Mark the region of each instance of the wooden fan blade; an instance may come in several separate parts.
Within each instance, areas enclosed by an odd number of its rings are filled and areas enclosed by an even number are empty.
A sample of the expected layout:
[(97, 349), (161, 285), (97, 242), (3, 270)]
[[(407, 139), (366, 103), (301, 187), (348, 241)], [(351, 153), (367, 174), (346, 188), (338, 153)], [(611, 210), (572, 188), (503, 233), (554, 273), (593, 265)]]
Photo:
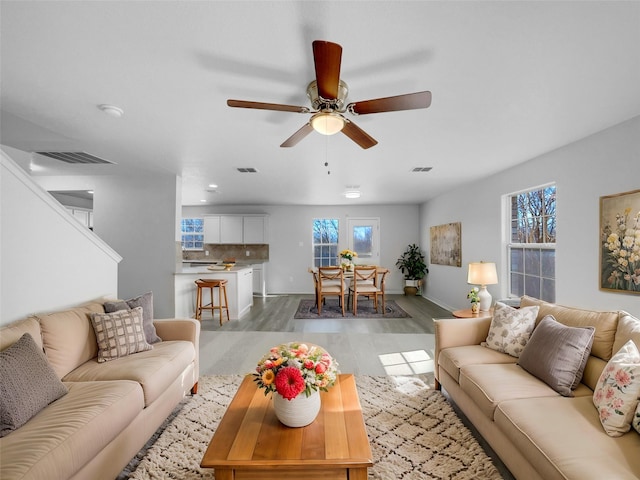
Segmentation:
[(284, 142), (279, 146), (284, 147), (292, 147), (296, 145), (300, 141), (313, 131), (313, 128), (310, 123), (307, 123)]
[(226, 104), (231, 107), (247, 108), (254, 109), (259, 109), (281, 111), (293, 112), (302, 113), (309, 113), (309, 108), (302, 106), (296, 106), (280, 104), (258, 102), (238, 100), (229, 99)]
[(313, 51), (316, 74), (316, 78), (318, 89), (318, 94), (325, 99), (336, 99), (338, 96), (338, 91), (340, 74), (342, 47), (340, 45), (326, 41), (317, 40), (313, 42)]
[(374, 146), (378, 143), (374, 138), (369, 135), (352, 122), (347, 120), (342, 130), (341, 131), (352, 140), (364, 149), (367, 149)]
[(375, 113), (406, 110), (428, 108), (431, 103), (431, 92), (427, 91), (401, 95), (350, 103), (347, 107), (347, 111), (360, 115)]

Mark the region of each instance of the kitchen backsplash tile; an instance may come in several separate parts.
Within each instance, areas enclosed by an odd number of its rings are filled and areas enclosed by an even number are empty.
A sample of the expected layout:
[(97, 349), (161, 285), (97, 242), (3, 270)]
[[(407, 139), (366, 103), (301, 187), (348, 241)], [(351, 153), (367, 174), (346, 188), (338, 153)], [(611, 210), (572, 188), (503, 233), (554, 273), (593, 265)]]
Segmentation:
[[(204, 244), (204, 251), (182, 251), (182, 261), (199, 260), (209, 260), (213, 261), (234, 258), (239, 262), (256, 261), (261, 262), (265, 262), (269, 260), (269, 244), (254, 244), (250, 245), (232, 244)], [(207, 256), (205, 252), (210, 252)], [(248, 250), (249, 255), (245, 254)]]

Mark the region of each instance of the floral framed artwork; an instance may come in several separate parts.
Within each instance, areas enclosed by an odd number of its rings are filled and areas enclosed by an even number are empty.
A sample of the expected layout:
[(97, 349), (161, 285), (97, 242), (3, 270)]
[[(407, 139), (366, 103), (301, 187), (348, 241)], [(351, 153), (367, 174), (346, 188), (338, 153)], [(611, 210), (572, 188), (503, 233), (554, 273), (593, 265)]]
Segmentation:
[(640, 189), (628, 192), (600, 197), (600, 290), (640, 294)]
[(461, 222), (452, 223), (430, 227), (430, 260), (432, 264), (447, 265), (452, 266), (461, 267)]

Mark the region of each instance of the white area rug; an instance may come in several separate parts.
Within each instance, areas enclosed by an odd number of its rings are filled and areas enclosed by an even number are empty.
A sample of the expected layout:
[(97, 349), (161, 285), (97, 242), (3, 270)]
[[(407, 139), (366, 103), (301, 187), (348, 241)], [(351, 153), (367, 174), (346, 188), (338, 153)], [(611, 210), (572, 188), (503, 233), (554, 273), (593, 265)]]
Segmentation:
[[(428, 376), (397, 377), (355, 376), (375, 465), (369, 472), (369, 480), (466, 479), (502, 479), (501, 475), (470, 432), (463, 424), (442, 394), (430, 388)], [(139, 454), (119, 478), (146, 479), (177, 479), (186, 480), (215, 478), (213, 471), (199, 468), (200, 461), (216, 428), (241, 381), (242, 376), (206, 376), (199, 379), (199, 394), (184, 401), (181, 410), (159, 430), (159, 435), (153, 444)]]

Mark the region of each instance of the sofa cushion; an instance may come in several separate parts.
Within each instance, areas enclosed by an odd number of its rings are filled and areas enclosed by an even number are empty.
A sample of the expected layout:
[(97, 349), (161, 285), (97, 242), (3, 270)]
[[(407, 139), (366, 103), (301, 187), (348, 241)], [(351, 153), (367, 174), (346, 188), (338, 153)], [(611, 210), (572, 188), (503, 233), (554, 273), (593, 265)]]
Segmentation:
[[(503, 401), (512, 399), (553, 396), (559, 396), (556, 392), (543, 382), (528, 373), (516, 364), (487, 364), (485, 365), (468, 365), (461, 368), (459, 383), (460, 387), (474, 402), (488, 419), (492, 420), (496, 406)], [(584, 387), (582, 393), (591, 396), (591, 391)]]
[(446, 372), (459, 383), (460, 368), (467, 365), (484, 364), (516, 363), (517, 359), (509, 355), (478, 345), (467, 345), (469, 346), (450, 347), (441, 351), (438, 360), (439, 367), (446, 371)]
[(48, 363), (45, 355), (29, 333), (25, 333), (18, 341), (0, 353), (0, 414), (0, 438), (23, 426), (26, 422), (48, 405), (66, 394), (67, 389), (57, 376)]
[(82, 306), (68, 310), (36, 316), (40, 322), (43, 343), (45, 354), (57, 375), (61, 378), (74, 369), (97, 355), (97, 344), (95, 334), (89, 317), (91, 313), (100, 312), (104, 313), (103, 303), (93, 302)]
[(601, 312), (585, 310), (548, 303), (528, 296), (521, 297), (521, 307), (538, 305), (540, 308), (538, 314), (538, 322), (547, 315), (551, 315), (559, 322), (565, 325), (575, 327), (586, 327), (590, 326), (595, 328), (594, 340), (591, 350), (591, 354), (606, 361), (610, 359), (613, 353), (613, 344), (618, 324), (619, 312)]
[(157, 334), (153, 321), (154, 317), (153, 306), (153, 296), (152, 292), (147, 292), (147, 293), (125, 301), (120, 300), (105, 302), (104, 307), (106, 313), (112, 313), (121, 310), (129, 310), (138, 307), (143, 307), (143, 315), (144, 331), (146, 339), (149, 344), (153, 344), (162, 340)]
[(624, 344), (626, 344), (629, 340), (633, 340), (636, 346), (640, 349), (640, 320), (627, 313), (628, 312), (621, 311), (617, 329), (613, 346), (613, 351), (616, 352), (620, 350)]
[(104, 363), (98, 363), (97, 359), (93, 359), (79, 367), (65, 377), (64, 381), (80, 382), (125, 379), (139, 383), (143, 389), (145, 405), (149, 405), (159, 397), (184, 370), (189, 365), (195, 361), (195, 348), (191, 342), (183, 341), (164, 341), (154, 345), (152, 350), (146, 351), (132, 355), (123, 357)]
[(540, 477), (546, 480), (561, 479), (627, 479), (640, 478), (640, 436), (632, 432), (615, 439), (608, 436), (603, 430), (592, 402), (591, 395), (571, 398), (557, 396), (553, 397), (523, 399), (502, 402), (496, 409), (494, 418), (496, 425), (525, 458), (534, 466)]
[(98, 362), (101, 363), (136, 353), (150, 350), (154, 347), (147, 343), (143, 328), (142, 307), (137, 307), (131, 310), (121, 310), (111, 313), (95, 313), (90, 316), (96, 336), (98, 347)]
[(97, 455), (132, 422), (143, 409), (143, 399), (142, 390), (136, 382), (118, 381), (116, 382), (98, 382), (66, 383), (69, 393), (43, 410), (18, 430), (0, 440), (0, 478), (5, 479), (27, 478), (40, 479), (59, 479), (73, 478), (76, 473)]
[(514, 357), (519, 357), (525, 346), (535, 326), (539, 307), (535, 306), (527, 307), (516, 309), (497, 301), (495, 305), (493, 316), (486, 342), (482, 344), (501, 353), (506, 353)]
[(640, 397), (640, 352), (633, 341), (629, 340), (610, 360), (601, 375), (593, 395), (593, 401), (599, 413), (600, 420), (607, 434), (614, 437), (618, 437), (629, 431)]
[(0, 328), (0, 351), (4, 350), (19, 340), (24, 333), (29, 333), (40, 350), (43, 350), (42, 337), (40, 331), (40, 325), (38, 319), (30, 317), (25, 319), (19, 320), (10, 324)]
[(557, 321), (549, 314), (536, 327), (519, 360), (519, 365), (530, 373), (543, 381), (563, 396), (572, 396), (572, 390), (578, 386), (582, 377), (593, 341), (595, 328), (591, 327), (578, 328), (565, 326)]

